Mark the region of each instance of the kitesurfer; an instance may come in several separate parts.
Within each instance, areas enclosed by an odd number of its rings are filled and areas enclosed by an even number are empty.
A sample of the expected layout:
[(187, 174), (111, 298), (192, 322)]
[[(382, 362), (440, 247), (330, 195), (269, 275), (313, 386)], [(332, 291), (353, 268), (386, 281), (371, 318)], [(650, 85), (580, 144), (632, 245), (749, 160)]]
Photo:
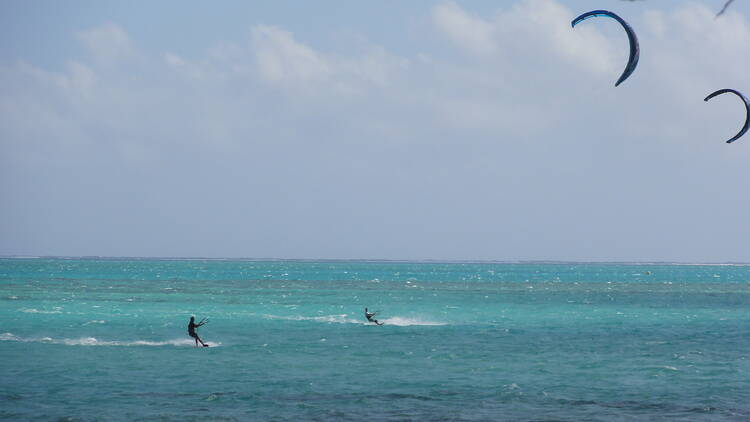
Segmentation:
[(378, 313), (374, 312), (368, 312), (368, 310), (369, 309), (365, 308), (365, 315), (367, 320), (376, 324), (377, 325), (382, 325), (385, 323), (381, 323), (377, 320), (372, 317)]
[(195, 330), (196, 328), (201, 326), (207, 323), (206, 318), (202, 319), (197, 325), (194, 321), (195, 317), (191, 315), (190, 321), (188, 325), (188, 334), (195, 339), (195, 346), (198, 347), (199, 341), (203, 347), (209, 347), (209, 345), (204, 342), (197, 334)]

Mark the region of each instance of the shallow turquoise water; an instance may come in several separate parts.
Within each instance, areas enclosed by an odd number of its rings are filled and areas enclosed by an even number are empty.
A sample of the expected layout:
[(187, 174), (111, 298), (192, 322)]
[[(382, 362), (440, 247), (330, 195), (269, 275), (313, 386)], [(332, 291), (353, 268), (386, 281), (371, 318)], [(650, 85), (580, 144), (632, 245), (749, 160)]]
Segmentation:
[[(400, 420), (750, 420), (750, 266), (546, 264), (149, 260), (0, 259), (0, 371), (0, 418), (8, 420), (327, 420), (395, 421)], [(191, 314), (211, 319), (198, 333), (215, 347), (195, 348), (185, 329)], [(381, 328), (364, 322), (363, 307), (380, 311)]]

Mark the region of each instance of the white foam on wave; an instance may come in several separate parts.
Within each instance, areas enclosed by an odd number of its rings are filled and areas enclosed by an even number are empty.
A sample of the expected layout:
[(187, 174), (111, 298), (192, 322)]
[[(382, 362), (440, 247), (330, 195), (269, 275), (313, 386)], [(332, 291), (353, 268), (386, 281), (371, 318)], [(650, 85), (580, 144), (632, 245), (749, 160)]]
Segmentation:
[(362, 323), (362, 321), (351, 317), (347, 314), (333, 315), (317, 316), (313, 317), (305, 316), (280, 316), (267, 314), (263, 316), (268, 319), (284, 320), (297, 321), (315, 321), (329, 323)]
[(438, 326), (447, 325), (446, 323), (426, 320), (415, 318), (395, 317), (391, 317), (393, 318), (379, 319), (379, 322), (385, 323), (386, 325), (403, 326)]
[[(366, 325), (373, 324), (361, 318), (356, 318), (347, 314), (318, 316), (313, 317), (307, 316), (280, 316), (267, 314), (263, 317), (270, 319), (296, 321), (314, 321), (328, 323), (355, 324)], [(395, 317), (389, 318), (378, 318), (379, 322), (395, 326), (438, 326), (447, 325), (446, 323), (427, 320), (417, 318)]]
[(18, 341), (18, 337), (12, 334), (12, 333), (7, 332), (5, 333), (0, 334), (0, 341)]
[(40, 310), (33, 308), (20, 308), (19, 311), (25, 313), (47, 314), (59, 314), (63, 313), (58, 309), (55, 309), (50, 311), (46, 310)]
[[(71, 346), (168, 346), (177, 346), (182, 347), (195, 345), (194, 340), (188, 339), (175, 339), (160, 341), (137, 340), (131, 341), (111, 341), (99, 340), (94, 337), (71, 338), (55, 339), (49, 337), (33, 338), (24, 338), (16, 336), (11, 333), (0, 334), (0, 341), (11, 341), (35, 343), (61, 344)], [(223, 344), (219, 342), (207, 343), (212, 347), (217, 347)]]

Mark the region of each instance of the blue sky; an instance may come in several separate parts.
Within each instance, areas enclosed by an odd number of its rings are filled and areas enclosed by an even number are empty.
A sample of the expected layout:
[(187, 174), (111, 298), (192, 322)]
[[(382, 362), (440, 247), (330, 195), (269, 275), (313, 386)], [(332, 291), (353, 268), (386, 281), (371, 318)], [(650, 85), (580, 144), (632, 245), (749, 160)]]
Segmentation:
[[(723, 1), (613, 1), (516, 0), (500, 3), (487, 1), (337, 2), (158, 2), (155, 6), (95, 1), (47, 2), (10, 1), (1, 3), (0, 95), (0, 255), (67, 255), (315, 258), (750, 261), (748, 213), (750, 202), (742, 187), (749, 174), (750, 138), (725, 145), (744, 120), (742, 104), (728, 95), (702, 102), (711, 91), (727, 87), (749, 92), (750, 5), (736, 1), (724, 17), (714, 18)], [(595, 7), (613, 9), (630, 22), (641, 39), (641, 61), (635, 73), (617, 89), (613, 87), (627, 59), (627, 39), (615, 21), (594, 18), (571, 30), (570, 19)]]

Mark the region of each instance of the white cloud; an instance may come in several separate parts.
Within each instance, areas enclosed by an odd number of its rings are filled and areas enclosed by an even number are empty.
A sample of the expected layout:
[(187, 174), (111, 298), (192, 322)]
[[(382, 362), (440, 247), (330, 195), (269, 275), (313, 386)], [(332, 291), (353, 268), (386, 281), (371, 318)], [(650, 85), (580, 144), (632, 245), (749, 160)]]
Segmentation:
[(735, 14), (724, 16), (717, 20), (713, 11), (700, 4), (692, 4), (679, 9), (672, 14), (652, 12), (646, 15), (644, 54), (653, 51), (645, 65), (654, 63), (655, 67), (648, 70), (659, 72), (658, 77), (663, 78), (665, 82), (677, 81), (687, 90), (696, 85), (703, 85), (700, 81), (723, 79), (735, 83), (748, 80), (747, 73), (743, 68), (750, 64), (750, 59), (746, 58), (746, 47), (750, 41), (750, 28), (746, 20)]
[(295, 82), (309, 84), (326, 80), (331, 75), (331, 70), (327, 62), (317, 53), (312, 49), (295, 41), (291, 33), (275, 27), (263, 25), (253, 27), (253, 43), (257, 61), (261, 75), (268, 80), (276, 82), (291, 80)]
[[(458, 130), (509, 140), (517, 136), (548, 136), (561, 122), (585, 120), (580, 116), (599, 116), (608, 121), (607, 113), (619, 108), (646, 120), (652, 130), (670, 132), (671, 122), (657, 119), (650, 102), (685, 113), (705, 112), (690, 105), (710, 90), (747, 81), (744, 48), (750, 43), (747, 21), (736, 13), (716, 21), (711, 10), (695, 3), (670, 12), (646, 10), (641, 16), (628, 16), (642, 40), (641, 64), (631, 78), (617, 90), (611, 87), (623, 67), (627, 52), (622, 50), (624, 35), (621, 30), (603, 30), (614, 21), (593, 20), (572, 29), (569, 21), (575, 14), (555, 0), (522, 0), (486, 18), (469, 12), (452, 2), (439, 4), (430, 12), (436, 33), (473, 56), (460, 59), (416, 53), (413, 58), (398, 56), (381, 46), (369, 46), (347, 55), (328, 53), (296, 39), (290, 31), (270, 25), (253, 25), (250, 45), (225, 43), (194, 60), (169, 52), (152, 59), (138, 49), (120, 26), (111, 23), (78, 33), (78, 38), (92, 53), (90, 61), (70, 61), (64, 72), (51, 72), (28, 65), (4, 67), (5, 81), (24, 80), (2, 96), (7, 124), (11, 115), (54, 116), (83, 132), (90, 131), (92, 139), (109, 130), (136, 140), (150, 139), (155, 131), (159, 138), (195, 139), (176, 129), (163, 129), (157, 119), (177, 119), (163, 126), (186, 128), (204, 140), (231, 139), (234, 127), (241, 131), (259, 130), (277, 119), (286, 125), (310, 118), (339, 120), (342, 115), (354, 126), (388, 128), (389, 133)], [(149, 136), (136, 134), (148, 122)]]
[(172, 53), (165, 53), (164, 56), (164, 60), (168, 65), (177, 67), (181, 67), (186, 65), (186, 61), (177, 55)]
[(252, 44), (258, 71), (263, 79), (282, 88), (312, 92), (328, 91), (335, 94), (361, 94), (374, 86), (386, 86), (393, 75), (406, 70), (409, 62), (405, 59), (389, 54), (381, 47), (373, 47), (360, 56), (350, 57), (340, 57), (323, 54), (306, 45), (295, 40), (292, 33), (276, 27), (264, 25), (259, 25), (252, 28)]
[(477, 54), (491, 54), (496, 51), (496, 47), (493, 37), (493, 25), (481, 18), (472, 16), (465, 11), (454, 2), (446, 2), (436, 7), (433, 11), (433, 18), (436, 26), (447, 39), (460, 47)]
[[(455, 3), (450, 2), (437, 5), (433, 12), (433, 20), (438, 31), (457, 46), (471, 53), (486, 57), (499, 56), (511, 68), (516, 61), (528, 62), (530, 56), (540, 57), (540, 62), (549, 63), (549, 56), (565, 59), (569, 63), (587, 71), (601, 73), (610, 71), (614, 66), (612, 42), (592, 28), (581, 27), (571, 30), (570, 23), (573, 13), (554, 0), (525, 0), (512, 5), (509, 9), (500, 11), (493, 17), (486, 19), (472, 16)], [(593, 50), (598, 54), (590, 54)]]
[[(416, 53), (414, 58), (399, 57), (380, 46), (369, 46), (348, 55), (327, 53), (296, 39), (292, 33), (276, 26), (253, 25), (250, 45), (224, 43), (194, 61), (167, 51), (156, 61), (140, 51), (120, 25), (108, 24), (78, 33), (78, 38), (92, 52), (91, 61), (70, 61), (64, 72), (49, 72), (29, 65), (5, 68), (7, 77), (26, 80), (3, 96), (8, 115), (57, 116), (57, 126), (76, 126), (75, 136), (88, 132), (96, 139), (101, 131), (117, 131), (113, 138), (141, 142), (155, 136), (163, 142), (173, 137), (183, 142), (197, 138), (213, 144), (218, 139), (230, 140), (237, 131), (250, 131), (273, 125), (273, 119), (295, 126), (314, 115), (318, 119), (346, 117), (349, 124), (403, 134), (446, 129), (471, 132), (510, 141), (517, 136), (545, 136), (562, 122), (583, 120), (582, 116), (598, 116), (608, 122), (610, 110), (627, 109), (634, 119), (644, 118), (651, 130), (675, 133), (672, 124), (651, 112), (650, 102), (685, 113), (699, 112), (690, 102), (703, 96), (709, 88), (724, 87), (713, 75), (721, 74), (728, 84), (746, 80), (743, 49), (750, 41), (747, 21), (735, 13), (718, 23), (709, 9), (695, 3), (670, 12), (648, 10), (641, 16), (627, 17), (637, 29), (643, 43), (641, 64), (629, 81), (615, 91), (611, 87), (625, 61), (622, 30), (603, 30), (614, 21), (590, 21), (573, 29), (569, 22), (575, 14), (554, 0), (522, 0), (485, 18), (469, 12), (452, 2), (438, 4), (430, 14), (438, 34), (475, 57), (455, 60)], [(156, 121), (161, 119), (178, 119), (163, 126)], [(136, 133), (147, 123), (148, 136)], [(189, 126), (192, 136), (181, 133)], [(654, 98), (653, 93), (669, 90)], [(575, 94), (595, 89), (587, 95)]]
[(75, 36), (85, 45), (96, 62), (101, 65), (113, 66), (119, 63), (136, 58), (138, 54), (130, 38), (123, 28), (114, 23), (109, 23), (84, 31), (78, 32)]
[[(440, 3), (428, 12), (435, 48), (420, 46), (411, 55), (391, 45), (359, 44), (355, 51), (333, 52), (278, 26), (253, 25), (250, 42), (225, 42), (202, 54), (163, 52), (151, 55), (139, 48), (119, 25), (109, 24), (77, 34), (91, 56), (70, 61), (59, 71), (23, 63), (0, 65), (0, 142), (4, 159), (21, 169), (9, 176), (35, 177), (46, 186), (97, 178), (115, 187), (108, 201), (141, 210), (126, 200), (134, 191), (160, 200), (166, 194), (189, 219), (194, 202), (217, 191), (214, 200), (239, 203), (216, 210), (206, 204), (202, 216), (227, 213), (227, 228), (216, 222), (206, 223), (230, 232), (248, 221), (263, 221), (253, 229), (270, 239), (303, 231), (312, 237), (349, 238), (346, 229), (358, 230), (357, 216), (372, 215), (371, 245), (403, 240), (393, 227), (401, 227), (425, 257), (434, 257), (443, 223), (463, 239), (468, 255), (448, 258), (558, 258), (580, 226), (607, 253), (607, 232), (622, 237), (619, 259), (632, 256), (652, 233), (668, 235), (661, 223), (680, 226), (670, 218), (691, 206), (695, 194), (717, 198), (732, 192), (722, 179), (741, 179), (740, 161), (750, 159), (750, 139), (727, 148), (723, 143), (741, 121), (734, 99), (701, 100), (710, 90), (726, 87), (750, 90), (745, 51), (750, 42), (747, 18), (731, 13), (717, 21), (703, 5), (689, 4), (672, 11), (654, 10), (657, 2), (643, 2), (644, 11), (627, 16), (641, 38), (641, 63), (631, 78), (618, 88), (612, 87), (627, 59), (626, 36), (613, 20), (591, 20), (573, 29), (569, 23), (576, 13), (554, 0), (520, 0), (488, 16), (455, 3)], [(492, 249), (494, 237), (528, 238), (527, 232), (544, 238), (518, 242), (518, 248)], [(644, 227), (625, 222), (621, 231), (611, 229), (610, 215), (639, 217)], [(62, 170), (55, 174), (33, 160), (42, 154)], [(354, 256), (383, 256), (364, 246), (357, 246)], [(724, 211), (726, 219), (748, 202), (739, 200)], [(685, 211), (682, 222), (713, 210)], [(483, 248), (470, 249), (474, 235), (484, 238)], [(103, 163), (98, 174), (85, 173), (90, 163)], [(278, 252), (292, 247), (276, 242)], [(64, 186), (59, 195), (76, 193)]]

